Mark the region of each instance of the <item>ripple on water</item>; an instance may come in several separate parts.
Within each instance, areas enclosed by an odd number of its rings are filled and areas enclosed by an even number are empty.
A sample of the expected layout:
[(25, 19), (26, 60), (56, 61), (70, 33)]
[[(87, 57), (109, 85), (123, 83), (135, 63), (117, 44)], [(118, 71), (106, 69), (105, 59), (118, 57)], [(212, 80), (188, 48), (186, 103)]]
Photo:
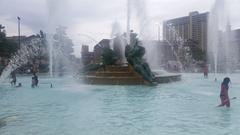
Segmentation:
[[(17, 135), (36, 134), (41, 135), (56, 134), (73, 135), (78, 134), (97, 135), (104, 135), (108, 134), (115, 135), (121, 134), (142, 135), (159, 135), (157, 134), (166, 135), (172, 134), (181, 135), (204, 135), (209, 134), (213, 135), (226, 134), (239, 134), (240, 110), (240, 102), (237, 100), (233, 100), (231, 109), (219, 108), (214, 107), (219, 103), (219, 84), (213, 84), (211, 78), (207, 79), (203, 79), (199, 74), (184, 74), (181, 82), (160, 85), (155, 87), (137, 86), (99, 86), (81, 85), (69, 80), (65, 82), (64, 78), (60, 79), (49, 79), (39, 78), (43, 82), (51, 81), (54, 85), (53, 89), (41, 84), (39, 88), (33, 89), (26, 85), (19, 89), (12, 88), (7, 85), (0, 86), (0, 135), (19, 134)], [(230, 95), (239, 95), (240, 82), (234, 81), (230, 88)], [(30, 78), (22, 78), (22, 84), (28, 84)], [(231, 79), (234, 80), (239, 76), (232, 76)]]

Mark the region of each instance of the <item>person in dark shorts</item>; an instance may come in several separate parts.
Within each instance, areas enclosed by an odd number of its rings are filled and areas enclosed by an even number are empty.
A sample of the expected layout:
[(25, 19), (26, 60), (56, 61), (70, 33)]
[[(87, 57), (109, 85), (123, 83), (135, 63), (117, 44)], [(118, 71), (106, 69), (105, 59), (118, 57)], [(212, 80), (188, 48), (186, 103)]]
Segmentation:
[(38, 85), (38, 77), (35, 72), (34, 74), (33, 72), (32, 83), (32, 88), (39, 86)]
[(11, 73), (11, 77), (12, 81), (11, 79), (11, 85), (14, 86), (16, 85), (16, 81), (17, 81), (15, 72), (13, 72)]

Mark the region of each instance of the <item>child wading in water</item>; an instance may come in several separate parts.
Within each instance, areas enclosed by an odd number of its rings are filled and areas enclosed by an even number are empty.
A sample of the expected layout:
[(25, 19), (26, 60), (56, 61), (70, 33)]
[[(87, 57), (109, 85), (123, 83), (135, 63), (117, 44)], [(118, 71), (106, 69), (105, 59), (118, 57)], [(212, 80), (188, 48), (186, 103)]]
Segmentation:
[(33, 73), (32, 82), (32, 88), (39, 86), (38, 85), (38, 78), (36, 74), (37, 73)]
[(207, 78), (208, 76), (208, 65), (206, 63), (203, 70), (204, 76), (204, 78)]
[(230, 107), (230, 100), (228, 94), (229, 86), (228, 85), (230, 81), (230, 78), (229, 77), (225, 77), (221, 85), (221, 90), (220, 94), (221, 104), (217, 106), (220, 107), (227, 105), (226, 106), (226, 107)]

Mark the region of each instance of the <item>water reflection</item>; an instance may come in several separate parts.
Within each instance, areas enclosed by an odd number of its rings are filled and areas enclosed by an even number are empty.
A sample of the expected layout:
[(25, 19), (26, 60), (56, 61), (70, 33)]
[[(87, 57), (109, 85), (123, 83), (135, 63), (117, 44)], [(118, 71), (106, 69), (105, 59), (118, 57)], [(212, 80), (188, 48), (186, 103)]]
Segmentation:
[(4, 119), (0, 119), (0, 128), (4, 127), (8, 124), (7, 123)]
[(219, 126), (223, 128), (226, 128), (231, 126), (231, 109), (229, 108), (221, 108), (219, 111)]

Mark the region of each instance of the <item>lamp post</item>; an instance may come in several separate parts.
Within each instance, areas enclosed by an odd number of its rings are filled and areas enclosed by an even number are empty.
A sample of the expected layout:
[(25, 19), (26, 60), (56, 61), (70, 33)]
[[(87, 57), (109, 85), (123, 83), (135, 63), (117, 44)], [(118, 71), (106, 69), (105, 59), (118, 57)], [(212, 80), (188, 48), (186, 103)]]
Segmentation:
[(18, 49), (20, 49), (20, 42), (21, 44), (20, 35), (20, 23), (21, 19), (18, 15), (17, 20), (18, 18)]
[(126, 36), (127, 42), (127, 44), (130, 44), (130, 23), (131, 19), (130, 21), (131, 17), (131, 9), (130, 5), (131, 7), (131, 2), (130, 1), (132, 0), (127, 0), (127, 33), (126, 34), (127, 38)]

